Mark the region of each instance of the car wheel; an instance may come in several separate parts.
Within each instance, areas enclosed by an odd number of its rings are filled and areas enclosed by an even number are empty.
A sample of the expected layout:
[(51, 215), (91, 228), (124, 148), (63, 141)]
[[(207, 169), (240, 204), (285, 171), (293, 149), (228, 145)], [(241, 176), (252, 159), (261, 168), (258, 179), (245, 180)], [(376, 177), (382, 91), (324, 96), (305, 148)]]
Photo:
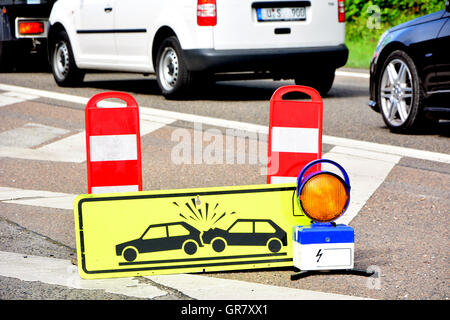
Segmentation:
[(381, 70), (377, 90), (377, 95), (382, 116), (385, 123), (392, 132), (407, 132), (417, 128), (426, 120), (421, 109), (424, 95), (421, 82), (415, 65), (411, 58), (403, 51), (397, 50), (390, 54), (384, 63)]
[(302, 85), (311, 87), (315, 89), (319, 92), (321, 96), (325, 96), (329, 91), (332, 87), (334, 81), (335, 75), (335, 69), (331, 69), (327, 70), (323, 70), (319, 71), (319, 70), (311, 72), (302, 72), (297, 74), (295, 78), (295, 85)]
[(183, 56), (181, 47), (178, 40), (175, 36), (171, 36), (162, 42), (157, 54), (156, 65), (156, 71), (157, 81), (163, 95), (167, 98), (178, 98), (185, 94), (192, 85), (193, 83), (193, 73), (188, 70)]
[(225, 250), (226, 244), (224, 240), (219, 238), (212, 240), (212, 246), (214, 251), (219, 252), (221, 252)]
[(123, 256), (126, 261), (130, 262), (134, 261), (137, 257), (137, 252), (135, 248), (131, 247), (126, 249), (125, 249), (123, 253)]
[(78, 85), (82, 82), (84, 77), (84, 73), (76, 66), (72, 49), (69, 39), (65, 31), (60, 31), (54, 39), (53, 44), (51, 48), (50, 62), (52, 70), (53, 75), (56, 82), (59, 86), (73, 86)]
[(268, 243), (268, 247), (271, 252), (276, 253), (280, 251), (282, 246), (282, 245), (279, 239), (271, 239)]
[(186, 241), (183, 246), (183, 250), (184, 250), (186, 254), (191, 255), (195, 254), (197, 251), (197, 244), (193, 241)]

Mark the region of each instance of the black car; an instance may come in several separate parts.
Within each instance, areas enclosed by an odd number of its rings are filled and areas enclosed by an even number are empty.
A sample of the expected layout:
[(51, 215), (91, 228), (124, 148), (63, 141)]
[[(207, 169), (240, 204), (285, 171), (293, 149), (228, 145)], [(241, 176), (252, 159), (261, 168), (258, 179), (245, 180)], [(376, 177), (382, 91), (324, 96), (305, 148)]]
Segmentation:
[(186, 253), (190, 255), (194, 254), (199, 246), (203, 247), (200, 237), (200, 231), (185, 222), (174, 222), (170, 223), (158, 224), (150, 225), (141, 236), (137, 239), (129, 241), (116, 245), (116, 255), (123, 255), (124, 259), (130, 262), (135, 260), (138, 253), (144, 253), (179, 249), (183, 249)]
[(394, 27), (387, 31), (381, 36), (370, 65), (370, 97), (369, 106), (374, 110), (381, 113), (384, 121), (390, 130), (394, 132), (409, 132), (421, 127), (435, 123), (440, 119), (450, 119), (450, 4), (447, 0), (444, 10), (420, 17)]
[(205, 244), (211, 244), (215, 252), (221, 252), (225, 249), (227, 245), (236, 246), (267, 246), (270, 251), (274, 253), (278, 252), (282, 247), (287, 245), (287, 233), (271, 220), (267, 219), (238, 219), (226, 230), (218, 228), (210, 229), (203, 234), (202, 239)]

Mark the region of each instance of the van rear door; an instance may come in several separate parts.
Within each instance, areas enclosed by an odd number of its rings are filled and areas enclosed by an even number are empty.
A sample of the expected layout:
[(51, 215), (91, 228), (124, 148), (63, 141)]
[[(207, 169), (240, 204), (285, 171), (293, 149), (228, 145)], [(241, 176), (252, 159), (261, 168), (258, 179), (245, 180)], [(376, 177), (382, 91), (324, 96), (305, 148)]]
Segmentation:
[(217, 23), (214, 29), (214, 46), (215, 50), (232, 49), (253, 49), (310, 47), (339, 45), (345, 43), (345, 23), (338, 22), (338, 0), (281, 1), (277, 0), (216, 0)]

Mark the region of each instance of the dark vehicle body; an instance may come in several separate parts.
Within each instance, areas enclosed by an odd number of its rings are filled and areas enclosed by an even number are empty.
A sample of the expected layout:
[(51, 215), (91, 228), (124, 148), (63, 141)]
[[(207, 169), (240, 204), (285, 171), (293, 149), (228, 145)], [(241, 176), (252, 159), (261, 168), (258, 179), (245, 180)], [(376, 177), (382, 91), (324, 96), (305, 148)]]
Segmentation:
[[(197, 251), (197, 247), (204, 247), (200, 239), (200, 231), (185, 222), (172, 222), (174, 223), (155, 224), (148, 227), (142, 235), (142, 236), (137, 239), (129, 241), (116, 245), (116, 256), (124, 255), (124, 258), (128, 261), (136, 260), (137, 254), (161, 251), (184, 249), (187, 254), (193, 254)], [(165, 236), (154, 238), (154, 237), (147, 239), (146, 237), (153, 228), (161, 228), (165, 228)], [(186, 234), (171, 235), (169, 228), (172, 226), (177, 226), (182, 227), (186, 230)]]
[[(374, 110), (381, 113), (386, 124), (392, 132), (406, 132), (421, 125), (436, 122), (436, 119), (448, 119), (450, 115), (450, 105), (449, 101), (450, 93), (450, 8), (448, 0), (445, 9), (404, 23), (390, 29), (381, 37), (372, 59), (370, 67), (370, 97), (369, 106)], [(403, 115), (396, 114), (396, 108), (389, 108), (389, 105), (402, 106), (405, 111)], [(390, 76), (388, 68), (395, 66), (393, 74), (399, 75), (398, 79), (385, 79)], [(406, 69), (403, 81), (400, 78), (400, 71)], [(383, 86), (383, 81), (388, 84)]]
[[(227, 245), (236, 246), (268, 246), (270, 251), (277, 252), (281, 249), (281, 245), (286, 246), (287, 244), (287, 233), (271, 220), (267, 219), (238, 219), (226, 230), (218, 228), (211, 229), (205, 232), (202, 237), (204, 244), (212, 244), (213, 248), (216, 252), (220, 252), (224, 250)], [(255, 228), (255, 223), (266, 223), (271, 226), (274, 232), (258, 232)], [(252, 228), (247, 232), (233, 232), (235, 227), (243, 223), (252, 223)]]

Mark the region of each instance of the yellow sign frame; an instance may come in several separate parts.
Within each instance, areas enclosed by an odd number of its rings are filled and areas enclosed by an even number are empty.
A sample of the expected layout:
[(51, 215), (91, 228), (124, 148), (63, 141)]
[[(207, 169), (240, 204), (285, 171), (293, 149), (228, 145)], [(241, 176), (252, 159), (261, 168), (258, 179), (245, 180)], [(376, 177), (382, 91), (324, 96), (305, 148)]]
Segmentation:
[(296, 203), (296, 183), (285, 184), (259, 185), (150, 191), (126, 193), (79, 195), (74, 202), (74, 211), (78, 264), (80, 274), (83, 278), (88, 279), (181, 273), (209, 272), (293, 266), (293, 252), (292, 247), (293, 227), (299, 225), (310, 225), (311, 221), (304, 214)]

